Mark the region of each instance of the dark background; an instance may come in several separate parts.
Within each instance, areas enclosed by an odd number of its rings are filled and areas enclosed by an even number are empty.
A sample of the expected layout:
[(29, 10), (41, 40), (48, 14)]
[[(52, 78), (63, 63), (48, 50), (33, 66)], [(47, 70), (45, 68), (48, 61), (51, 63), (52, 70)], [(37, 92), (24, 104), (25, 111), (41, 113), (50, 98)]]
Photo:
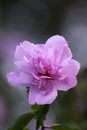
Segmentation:
[[(27, 102), (27, 99), (25, 89), (20, 88), (16, 88), (9, 85), (6, 78), (6, 73), (13, 70), (15, 68), (14, 63), (14, 54), (16, 45), (25, 40), (27, 40), (36, 43), (45, 43), (45, 42), (50, 36), (58, 34), (64, 36), (69, 43), (69, 45), (73, 53), (73, 57), (79, 61), (81, 65), (81, 69), (80, 73), (78, 77), (78, 83), (77, 87), (67, 92), (59, 92), (59, 96), (58, 97), (51, 106), (50, 111), (48, 114), (46, 123), (49, 124), (56, 122), (57, 123), (73, 124), (77, 125), (83, 130), (87, 130), (87, 57), (87, 4), (87, 0), (0, 0), (0, 130), (7, 130), (7, 128), (13, 124), (17, 117), (24, 113), (28, 112), (30, 111), (30, 107)], [(33, 122), (30, 124), (31, 130), (33, 130), (34, 128)]]

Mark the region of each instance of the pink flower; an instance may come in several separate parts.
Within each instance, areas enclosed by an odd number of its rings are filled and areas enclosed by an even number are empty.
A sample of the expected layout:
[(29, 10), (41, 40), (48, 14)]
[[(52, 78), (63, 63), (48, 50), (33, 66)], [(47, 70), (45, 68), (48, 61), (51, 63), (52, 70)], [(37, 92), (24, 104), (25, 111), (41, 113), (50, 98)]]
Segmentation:
[(54, 101), (57, 96), (57, 90), (61, 90), (66, 91), (76, 86), (77, 82), (77, 81), (76, 77), (80, 68), (80, 65), (76, 60), (72, 59), (72, 55), (71, 51), (68, 46), (67, 42), (64, 38), (64, 37), (58, 35), (54, 35), (56, 36), (53, 36), (46, 41), (46, 44), (38, 44), (36, 45), (27, 41), (25, 41), (18, 46), (16, 47), (15, 56), (16, 60), (15, 63), (18, 69), (17, 71), (13, 72), (7, 74), (8, 81), (13, 85), (18, 86), (22, 86), (24, 87), (29, 86), (30, 88), (29, 94), (29, 98), (28, 100), (30, 104), (36, 104), (34, 103), (41, 104), (50, 104)]

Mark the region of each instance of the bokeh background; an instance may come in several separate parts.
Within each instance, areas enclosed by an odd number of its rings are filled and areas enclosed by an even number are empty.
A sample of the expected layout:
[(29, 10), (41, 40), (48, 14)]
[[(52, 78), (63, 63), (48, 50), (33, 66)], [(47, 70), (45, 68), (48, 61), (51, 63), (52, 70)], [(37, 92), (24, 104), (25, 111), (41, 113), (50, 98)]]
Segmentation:
[[(64, 36), (66, 38), (73, 53), (73, 58), (74, 58), (79, 61), (81, 65), (81, 69), (78, 78), (78, 84), (75, 88), (70, 90), (67, 92), (59, 92), (59, 96), (58, 97), (53, 103), (47, 116), (47, 119), (46, 124), (50, 125), (50, 124), (55, 122), (56, 123), (73, 124), (78, 126), (83, 130), (87, 130), (87, 0), (0, 0), (0, 130), (7, 130), (7, 128), (13, 124), (17, 117), (18, 117), (22, 114), (26, 113), (30, 111), (30, 107), (27, 101), (27, 98), (25, 89), (13, 87), (7, 81), (6, 77), (6, 73), (11, 71), (15, 69), (14, 62), (14, 54), (16, 45), (25, 40), (27, 40), (36, 43), (45, 43), (46, 40), (51, 36), (57, 34)], [(30, 123), (29, 127), (33, 130), (34, 130), (34, 121)]]

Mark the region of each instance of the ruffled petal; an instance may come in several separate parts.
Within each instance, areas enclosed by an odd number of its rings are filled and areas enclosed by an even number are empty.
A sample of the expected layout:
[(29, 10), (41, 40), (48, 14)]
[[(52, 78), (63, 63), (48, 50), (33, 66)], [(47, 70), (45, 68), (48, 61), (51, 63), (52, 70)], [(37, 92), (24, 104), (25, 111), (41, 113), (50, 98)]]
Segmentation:
[(46, 45), (47, 49), (51, 49), (52, 52), (52, 49), (55, 53), (56, 55), (58, 51), (59, 54), (64, 48), (67, 44), (67, 42), (64, 38), (64, 37), (57, 35), (55, 35), (51, 37), (46, 41)]
[(24, 57), (25, 56), (29, 58), (29, 56), (27, 52), (19, 45), (17, 47), (16, 45), (15, 55), (15, 59), (18, 60), (22, 60)]
[(70, 67), (70, 68), (72, 72), (75, 76), (77, 75), (80, 69), (80, 63), (77, 61), (73, 59), (71, 59), (69, 63), (68, 68)]
[(36, 44), (35, 46), (35, 50), (38, 56), (38, 57), (42, 57), (43, 59), (45, 50), (45, 44)]
[(61, 67), (59, 71), (62, 75), (70, 77), (75, 76), (78, 74), (80, 67), (79, 61), (78, 63), (76, 60), (71, 59), (70, 61), (69, 59), (69, 61), (65, 63), (66, 64), (62, 66), (64, 67)]
[[(69, 49), (68, 45), (66, 45), (60, 54), (60, 56), (58, 57), (60, 57), (59, 61), (60, 66), (64, 66), (71, 60), (72, 56), (72, 54), (70, 48)], [(56, 62), (56, 66), (58, 63), (58, 62)]]
[(59, 70), (60, 75), (59, 73), (60, 77), (58, 80), (58, 84), (56, 81), (57, 85), (57, 89), (59, 90), (63, 90), (66, 91), (70, 89), (71, 88), (75, 87), (77, 83), (76, 75), (78, 74), (80, 68), (80, 64), (76, 61), (74, 60), (70, 60), (67, 65), (66, 65)]
[(53, 63), (52, 64), (52, 65), (56, 65), (61, 64), (61, 62), (67, 58), (71, 58), (72, 56), (72, 54), (68, 46), (67, 42), (64, 38), (64, 37), (58, 35), (54, 35), (56, 36), (53, 36), (47, 40), (45, 47), (46, 45), (46, 51), (45, 49), (46, 55), (46, 59), (50, 61), (49, 62)]
[(72, 88), (76, 86), (77, 85), (77, 81), (76, 77), (66, 77), (65, 79), (58, 81), (57, 81), (54, 83), (57, 88), (57, 90), (67, 91)]
[(47, 43), (50, 47), (55, 46), (59, 48), (60, 50), (62, 46), (66, 44), (64, 43), (67, 43), (64, 37), (57, 35), (55, 35), (51, 37), (46, 41), (46, 45)]
[[(39, 88), (37, 87), (39, 86), (32, 86), (31, 88), (30, 86), (29, 99), (30, 100), (28, 100), (31, 105), (36, 103), (39, 104), (43, 104), (41, 105), (46, 104), (50, 104), (54, 101), (57, 96), (57, 91), (55, 87), (54, 88), (50, 88), (52, 89), (48, 92), (46, 90), (42, 90)], [(52, 85), (51, 83), (50, 85)], [(47, 85), (46, 87), (48, 87)]]
[(35, 49), (35, 45), (34, 44), (27, 41), (24, 41), (24, 42), (20, 44), (20, 45), (16, 47), (15, 56), (16, 59), (20, 60), (24, 58), (25, 55), (28, 59), (29, 59), (36, 56)]
[(35, 44), (31, 43), (27, 41), (24, 41), (23, 44), (20, 45), (28, 54), (29, 55), (32, 57), (34, 57), (36, 54), (35, 48), (36, 48)]
[(17, 60), (16, 59), (15, 64), (18, 68), (19, 69), (23, 71), (23, 72), (30, 73), (36, 73), (34, 66), (33, 61), (32, 62), (25, 57), (23, 58), (25, 59)]
[(25, 86), (23, 87), (29, 86), (30, 83), (33, 82), (33, 76), (26, 73), (20, 72), (21, 71), (17, 71), (9, 73), (8, 72), (7, 77), (9, 82), (14, 86)]
[(15, 56), (16, 60), (15, 63), (18, 68), (26, 72), (28, 72), (31, 73), (29, 72), (35, 73), (34, 63), (34, 59), (37, 59), (37, 51), (36, 53), (35, 48), (37, 48), (34, 44), (27, 41), (24, 41), (24, 42), (20, 44), (20, 45), (16, 47)]

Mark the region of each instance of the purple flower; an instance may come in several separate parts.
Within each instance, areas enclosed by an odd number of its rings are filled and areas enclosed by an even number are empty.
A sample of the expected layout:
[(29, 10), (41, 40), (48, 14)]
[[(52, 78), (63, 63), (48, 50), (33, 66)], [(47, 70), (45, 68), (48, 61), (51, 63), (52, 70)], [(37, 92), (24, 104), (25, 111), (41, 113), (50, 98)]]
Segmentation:
[(36, 104), (34, 103), (41, 104), (50, 104), (54, 101), (57, 96), (57, 90), (61, 90), (66, 91), (76, 86), (77, 82), (77, 81), (76, 77), (80, 68), (80, 65), (76, 60), (72, 59), (72, 55), (71, 51), (68, 46), (67, 42), (64, 38), (64, 37), (58, 35), (54, 35), (56, 36), (53, 36), (46, 41), (46, 44), (38, 44), (36, 45), (27, 41), (25, 41), (18, 46), (16, 48), (15, 55), (15, 59), (16, 59), (15, 63), (18, 69), (15, 71), (7, 74), (8, 81), (13, 85), (16, 86), (22, 86), (24, 87), (29, 86), (30, 88), (29, 94), (29, 98), (28, 100), (30, 104)]

